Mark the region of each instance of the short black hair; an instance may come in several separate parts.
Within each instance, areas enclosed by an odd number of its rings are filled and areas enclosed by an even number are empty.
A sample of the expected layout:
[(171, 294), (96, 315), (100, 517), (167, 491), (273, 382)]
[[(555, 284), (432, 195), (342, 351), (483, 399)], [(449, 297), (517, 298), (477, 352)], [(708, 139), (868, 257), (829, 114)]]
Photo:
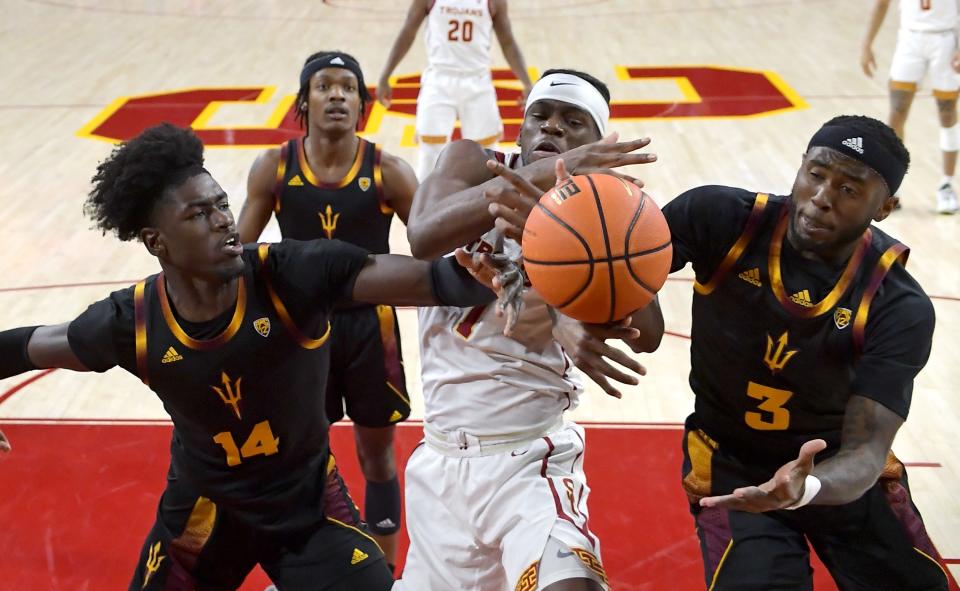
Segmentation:
[(860, 115), (842, 115), (833, 118), (825, 123), (823, 127), (835, 125), (849, 127), (866, 137), (870, 137), (881, 145), (897, 160), (903, 165), (905, 173), (909, 168), (910, 160), (909, 152), (902, 141), (896, 134), (893, 129), (881, 121), (871, 117)]
[(558, 73), (572, 75), (580, 78), (588, 82), (598, 90), (608, 105), (609, 105), (611, 98), (610, 92), (607, 86), (602, 81), (591, 75), (577, 70), (560, 68), (562, 69), (549, 69), (542, 74), (541, 79), (552, 74)]
[(93, 187), (84, 205), (84, 211), (105, 234), (111, 230), (122, 242), (138, 238), (140, 230), (150, 224), (150, 218), (157, 203), (168, 189), (177, 187), (187, 179), (204, 171), (203, 143), (190, 129), (177, 127), (168, 122), (147, 129), (134, 138), (117, 146), (106, 160), (100, 163), (92, 179)]
[[(370, 92), (366, 85), (362, 71), (359, 67), (359, 62), (351, 54), (336, 50), (331, 51), (319, 51), (309, 56), (304, 62), (303, 67), (315, 60), (334, 55), (339, 55), (349, 59), (357, 64), (359, 70), (358, 83), (358, 90), (360, 101), (360, 114), (358, 119), (358, 123), (364, 118), (366, 111), (366, 106), (372, 99)], [(309, 123), (307, 110), (301, 110), (300, 105), (308, 102), (309, 88), (309, 79), (300, 85), (295, 102), (295, 118), (302, 128), (307, 128)]]

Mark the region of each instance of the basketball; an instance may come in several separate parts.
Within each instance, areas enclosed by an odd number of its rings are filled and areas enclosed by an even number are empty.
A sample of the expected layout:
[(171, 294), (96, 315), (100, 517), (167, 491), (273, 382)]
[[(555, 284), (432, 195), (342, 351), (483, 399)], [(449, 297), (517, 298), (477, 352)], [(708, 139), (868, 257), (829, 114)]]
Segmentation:
[(544, 194), (528, 218), (522, 238), (525, 269), (532, 285), (547, 303), (568, 316), (587, 323), (606, 323), (622, 319), (648, 304), (667, 279), (672, 259), (671, 237), (665, 218), (654, 201), (634, 184), (608, 174), (591, 174), (573, 177)]

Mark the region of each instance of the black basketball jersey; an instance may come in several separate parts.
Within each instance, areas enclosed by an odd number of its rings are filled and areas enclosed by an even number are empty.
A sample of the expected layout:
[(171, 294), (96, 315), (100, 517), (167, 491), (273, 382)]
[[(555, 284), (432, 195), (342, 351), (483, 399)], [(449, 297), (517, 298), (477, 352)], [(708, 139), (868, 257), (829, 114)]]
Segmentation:
[(388, 253), (390, 228), (394, 212), (385, 202), (381, 165), (381, 151), (376, 145), (361, 138), (353, 165), (342, 179), (335, 183), (321, 183), (312, 171), (306, 159), (304, 138), (287, 141), (282, 147), (276, 178), (274, 209), (283, 237), (301, 240), (336, 238), (359, 246), (375, 254)]
[(846, 404), (853, 393), (874, 399), (906, 418), (915, 376), (929, 357), (934, 319), (932, 304), (903, 266), (909, 249), (873, 226), (863, 235), (849, 260), (837, 268), (803, 258), (786, 240), (790, 197), (769, 196), (726, 187), (700, 187), (677, 198), (663, 209), (674, 237), (674, 272), (692, 261), (697, 279), (693, 298), (690, 384), (696, 396), (693, 426), (702, 429), (725, 450), (771, 469), (795, 458), (802, 443), (817, 437), (828, 441), (828, 453), (838, 450)]
[[(69, 326), (70, 346), (89, 369), (101, 372), (116, 364), (140, 377), (161, 399), (174, 424), (173, 465), (202, 494), (266, 532), (289, 531), (309, 527), (323, 519), (323, 489), (329, 457), (324, 395), (329, 366), (329, 315), (334, 302), (352, 291), (353, 280), (366, 260), (366, 251), (338, 241), (287, 242), (244, 249), (245, 270), (239, 281), (235, 307), (221, 318), (197, 325), (179, 320), (166, 294), (164, 274), (154, 275), (93, 305)], [(187, 325), (193, 326), (195, 335), (187, 334)]]

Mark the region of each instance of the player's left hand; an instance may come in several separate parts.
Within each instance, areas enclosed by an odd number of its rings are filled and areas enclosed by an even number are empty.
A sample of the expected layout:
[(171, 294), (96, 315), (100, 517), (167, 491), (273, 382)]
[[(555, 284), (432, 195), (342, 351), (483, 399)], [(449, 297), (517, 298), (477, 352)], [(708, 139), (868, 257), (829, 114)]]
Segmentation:
[(466, 248), (458, 249), (455, 253), (458, 263), (469, 271), (473, 277), (496, 293), (498, 297), (497, 316), (506, 316), (504, 334), (510, 337), (523, 308), (523, 295), (526, 288), (526, 278), (522, 268), (522, 260), (518, 251), (511, 254), (505, 251), (503, 233), (496, 232), (493, 237), (494, 243), (492, 252), (479, 252)]
[(608, 359), (641, 376), (646, 374), (645, 368), (626, 353), (606, 343), (607, 339), (635, 339), (640, 335), (639, 330), (630, 326), (630, 317), (618, 322), (607, 324), (586, 324), (556, 312), (553, 335), (576, 366), (601, 387), (606, 394), (620, 400), (622, 393), (608, 381), (612, 380), (635, 386), (640, 380), (634, 375), (621, 371), (609, 363)]
[(806, 476), (811, 473), (814, 467), (814, 456), (828, 446), (822, 438), (805, 442), (800, 450), (798, 458), (784, 465), (777, 471), (772, 479), (760, 485), (735, 489), (732, 494), (709, 497), (700, 500), (700, 506), (710, 508), (716, 507), (754, 513), (783, 509), (796, 503), (803, 495)]
[(12, 448), (9, 441), (1, 429), (0, 432), (0, 452), (10, 452)]
[[(484, 191), (484, 196), (489, 202), (488, 211), (495, 219), (495, 227), (507, 237), (520, 242), (527, 217), (539, 201), (544, 192), (514, 171), (495, 160), (489, 160), (486, 167), (509, 183), (505, 188)], [(565, 166), (564, 161), (561, 157), (556, 162), (555, 172), (558, 184), (569, 179), (570, 175)]]

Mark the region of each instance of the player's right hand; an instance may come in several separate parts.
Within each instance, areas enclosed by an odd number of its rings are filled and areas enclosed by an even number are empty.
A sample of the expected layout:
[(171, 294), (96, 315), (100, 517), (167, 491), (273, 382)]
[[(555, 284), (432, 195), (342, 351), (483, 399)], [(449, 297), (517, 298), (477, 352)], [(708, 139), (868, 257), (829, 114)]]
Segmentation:
[[(500, 162), (490, 159), (487, 163), (487, 168), (509, 183), (506, 187), (484, 191), (484, 196), (489, 202), (488, 211), (495, 220), (495, 226), (503, 235), (521, 243), (523, 230), (527, 218), (545, 192)], [(563, 157), (556, 160), (555, 171), (558, 184), (570, 178)]]
[(873, 72), (876, 68), (876, 64), (874, 55), (870, 46), (863, 46), (860, 59), (860, 64), (863, 71), (867, 76), (871, 77), (873, 76)]
[(377, 101), (381, 103), (384, 107), (389, 108), (392, 100), (392, 89), (389, 83), (389, 78), (379, 80), (376, 90)]
[(646, 374), (645, 368), (628, 354), (606, 343), (608, 339), (626, 340), (639, 338), (639, 330), (630, 326), (630, 317), (616, 323), (599, 325), (583, 323), (556, 312), (553, 335), (576, 366), (589, 377), (609, 395), (619, 399), (623, 395), (610, 383), (610, 379), (626, 384), (635, 385), (639, 383), (639, 379), (612, 366), (606, 359), (614, 361), (634, 373), (642, 376)]
[(10, 444), (3, 431), (0, 431), (0, 452), (10, 452), (12, 448)]
[(623, 142), (618, 142), (618, 133), (614, 132), (595, 142), (578, 147), (563, 154), (563, 158), (566, 162), (567, 169), (574, 175), (581, 175), (599, 172), (615, 175), (642, 186), (637, 180), (621, 173), (612, 172), (612, 169), (630, 165), (652, 163), (658, 159), (655, 153), (636, 153), (636, 151), (649, 145), (651, 141), (649, 137)]

